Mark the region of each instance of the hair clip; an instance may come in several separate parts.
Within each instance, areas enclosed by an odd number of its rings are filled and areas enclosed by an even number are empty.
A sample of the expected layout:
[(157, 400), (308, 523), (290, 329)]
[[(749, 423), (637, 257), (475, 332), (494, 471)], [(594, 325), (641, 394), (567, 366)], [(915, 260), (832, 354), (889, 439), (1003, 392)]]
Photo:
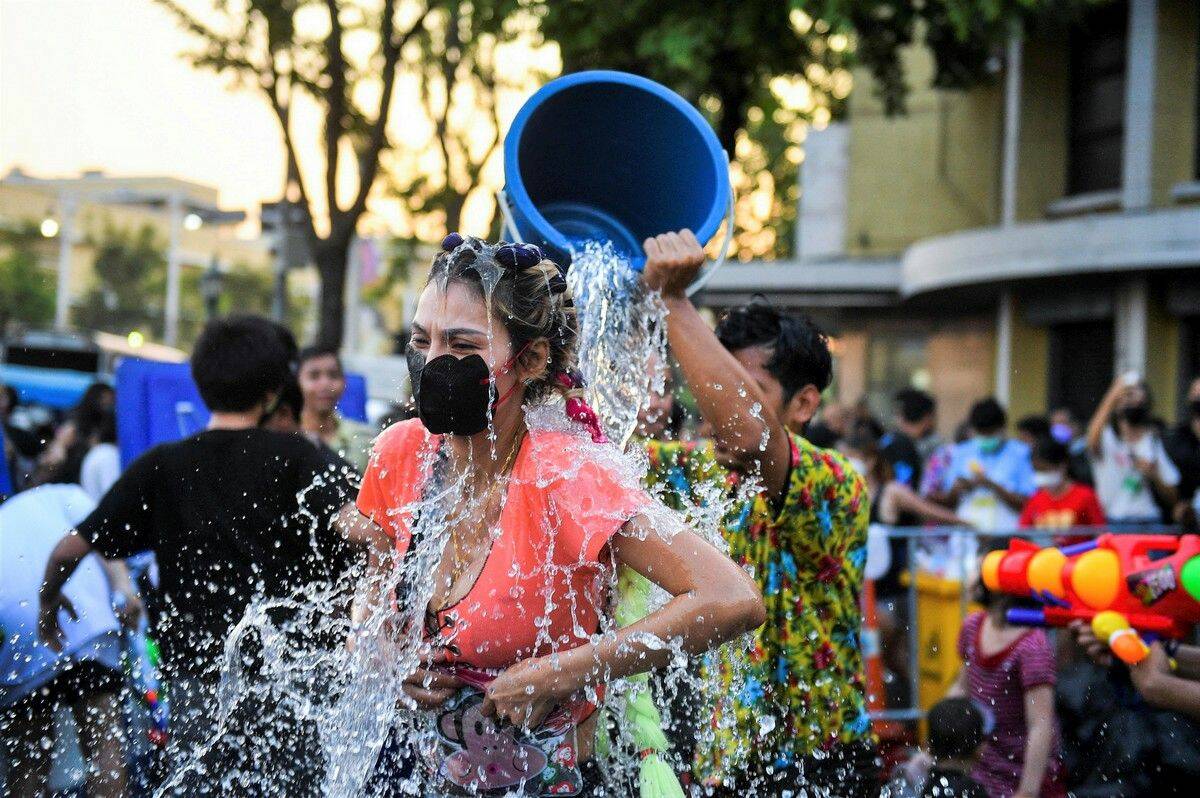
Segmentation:
[(513, 244), (509, 243), (498, 247), (492, 257), (503, 267), (507, 269), (524, 269), (534, 267), (543, 260), (542, 251), (536, 245), (519, 243)]
[(441, 245), (444, 252), (452, 252), (459, 246), (464, 243), (464, 238), (460, 233), (452, 232), (445, 236)]

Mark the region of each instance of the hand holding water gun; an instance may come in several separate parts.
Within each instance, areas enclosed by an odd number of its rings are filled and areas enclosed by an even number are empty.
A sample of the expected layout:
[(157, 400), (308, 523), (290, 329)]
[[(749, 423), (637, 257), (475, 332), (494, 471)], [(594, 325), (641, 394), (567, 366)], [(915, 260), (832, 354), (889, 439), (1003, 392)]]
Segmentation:
[(166, 745), (169, 733), (169, 711), (159, 671), (160, 656), (157, 643), (146, 634), (144, 622), (141, 628), (125, 630), (124, 637), (126, 659), (134, 689), (140, 699), (147, 705), (151, 721), (147, 736), (155, 746), (162, 747)]
[(1027, 541), (1014, 538), (1007, 550), (988, 553), (981, 566), (981, 578), (990, 590), (1037, 600), (1042, 607), (1010, 609), (1007, 620), (1013, 624), (1044, 626), (1067, 626), (1077, 621), (1089, 624), (1097, 639), (1106, 644), (1119, 659), (1134, 666), (1151, 653), (1145, 639), (1180, 640), (1200, 621), (1200, 535), (1119, 535), (1105, 534), (1092, 541), (1062, 548), (1041, 548)]

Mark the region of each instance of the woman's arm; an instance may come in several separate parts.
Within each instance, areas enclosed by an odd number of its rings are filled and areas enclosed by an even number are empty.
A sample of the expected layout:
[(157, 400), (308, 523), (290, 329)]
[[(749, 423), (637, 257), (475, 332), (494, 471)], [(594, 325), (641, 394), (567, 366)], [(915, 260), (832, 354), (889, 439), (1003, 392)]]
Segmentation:
[(920, 496), (907, 485), (896, 480), (885, 485), (885, 501), (893, 501), (897, 510), (910, 512), (920, 517), (923, 521), (949, 525), (968, 526), (969, 524), (950, 510)]
[[(131, 580), (128, 568), (125, 562), (120, 559), (102, 559), (103, 567), (109, 582), (110, 593), (113, 599), (114, 610), (122, 624), (128, 628), (135, 628), (144, 610), (143, 605)], [(120, 601), (115, 600), (120, 596)]]
[(1134, 466), (1149, 483), (1154, 494), (1160, 503), (1167, 506), (1173, 506), (1178, 498), (1175, 485), (1169, 483), (1167, 478), (1163, 471), (1164, 467), (1162, 461), (1166, 460), (1174, 474), (1175, 482), (1178, 482), (1178, 473), (1165, 450), (1161, 441), (1156, 436), (1152, 441), (1154, 453), (1148, 461), (1138, 457), (1133, 457)]
[(960, 667), (958, 674), (946, 693), (945, 698), (966, 697), (968, 693), (967, 672), (965, 664)]
[(1172, 674), (1168, 658), (1161, 644), (1157, 642), (1151, 645), (1150, 654), (1146, 659), (1130, 668), (1130, 674), (1134, 685), (1146, 701), (1156, 707), (1173, 710), (1200, 720), (1200, 682), (1193, 681), (1196, 663), (1197, 649), (1192, 646), (1181, 646), (1176, 653), (1178, 670)]
[(554, 706), (585, 688), (669, 665), (676, 647), (693, 656), (760, 626), (766, 618), (760, 591), (749, 574), (692, 531), (681, 531), (666, 539), (653, 530), (643, 515), (631, 519), (610, 544), (614, 560), (641, 574), (674, 596), (665, 606), (638, 621), (577, 648), (521, 662), (509, 668), (489, 685), (483, 711), (531, 728), (536, 726)]
[(989, 489), (1003, 502), (1011, 509), (1015, 512), (1020, 512), (1024, 506), (1029, 497), (1020, 493), (1010, 490), (990, 479), (985, 477), (982, 483)]
[(1054, 731), (1054, 694), (1052, 685), (1038, 685), (1026, 690), (1024, 700), (1027, 730), (1027, 737), (1024, 755), (1024, 763), (1018, 788), (1013, 798), (1035, 798), (1039, 795), (1048, 766)]
[(1115, 404), (1126, 388), (1125, 378), (1119, 376), (1110, 387), (1088, 423), (1086, 434), (1087, 450), (1095, 456), (1101, 456), (1101, 443), (1103, 430), (1111, 418)]
[[(342, 520), (351, 526), (358, 536), (357, 542), (367, 546), (368, 558), (362, 589), (357, 591), (351, 610), (351, 632), (346, 645), (352, 649), (358, 644), (358, 636), (366, 626), (372, 627), (381, 643), (377, 652), (386, 656), (403, 630), (397, 629), (393, 622), (397, 610), (394, 606), (395, 569), (397, 565), (394, 542), (382, 528), (361, 514), (355, 519), (343, 514)], [(443, 705), (463, 685), (460, 680), (444, 671), (419, 666), (407, 676), (402, 686), (403, 693), (421, 709), (432, 710)]]
[(65, 610), (71, 617), (77, 617), (72, 604), (62, 593), (62, 589), (82, 560), (93, 550), (88, 543), (76, 530), (72, 530), (58, 542), (52, 551), (47, 563), (41, 588), (39, 592), (39, 611), (38, 632), (43, 642), (55, 651), (62, 650), (61, 630), (58, 620), (58, 610)]

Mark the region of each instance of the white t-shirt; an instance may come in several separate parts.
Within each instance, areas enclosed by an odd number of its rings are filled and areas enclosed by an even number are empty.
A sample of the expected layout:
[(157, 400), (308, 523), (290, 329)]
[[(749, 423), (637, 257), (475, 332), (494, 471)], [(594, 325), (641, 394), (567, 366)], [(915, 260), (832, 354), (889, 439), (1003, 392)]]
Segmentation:
[(110, 588), (98, 554), (85, 557), (62, 590), (74, 607), (79, 619), (75, 620), (60, 610), (65, 649), (57, 654), (39, 640), (37, 632), (39, 593), (49, 555), (62, 537), (90, 513), (96, 504), (78, 485), (44, 485), (17, 495), (0, 505), (0, 707), (11, 705), (55, 677), (70, 660), (92, 659), (119, 670), (121, 653), (118, 621), (111, 607)]
[(1119, 439), (1111, 427), (1106, 425), (1102, 430), (1099, 456), (1092, 454), (1091, 459), (1096, 492), (1109, 522), (1158, 520), (1162, 514), (1155, 500), (1152, 487), (1137, 469), (1133, 458), (1155, 462), (1161, 482), (1169, 486), (1176, 486), (1181, 479), (1178, 470), (1167, 454), (1160, 437), (1153, 433), (1144, 434), (1133, 446)]
[(121, 472), (119, 449), (115, 444), (101, 443), (92, 447), (83, 459), (81, 466), (80, 484), (84, 491), (94, 500), (98, 502), (118, 478)]

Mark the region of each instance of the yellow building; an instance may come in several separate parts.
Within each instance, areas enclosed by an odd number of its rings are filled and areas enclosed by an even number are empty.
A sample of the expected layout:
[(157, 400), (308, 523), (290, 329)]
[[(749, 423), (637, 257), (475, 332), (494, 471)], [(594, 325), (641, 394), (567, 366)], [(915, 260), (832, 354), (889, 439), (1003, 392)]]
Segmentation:
[(70, 308), (92, 285), (96, 243), (107, 228), (138, 230), (149, 225), (166, 252), (168, 263), (168, 287), (164, 298), (166, 343), (173, 344), (178, 330), (180, 281), (184, 269), (208, 269), (214, 263), (222, 270), (238, 265), (270, 271), (273, 260), (268, 240), (258, 238), (248, 240), (235, 235), (234, 226), (245, 219), (244, 212), (220, 210), (216, 189), (170, 177), (113, 177), (94, 170), (75, 178), (37, 178), (14, 169), (0, 181), (0, 225), (13, 229), (36, 226), (46, 240), (39, 252), (44, 268), (58, 272), (59, 299), (56, 316), (56, 327), (70, 327)]
[(886, 117), (865, 71), (858, 73), (845, 120), (810, 134), (806, 147), (796, 260), (729, 266), (716, 274), (702, 298), (712, 306), (728, 305), (762, 292), (779, 304), (808, 312), (836, 336), (836, 398), (852, 402), (864, 395), (885, 419), (891, 393), (912, 383), (937, 395), (943, 432), (950, 432), (974, 399), (992, 393), (1009, 406), (1011, 419), (1063, 405), (1086, 417), (1115, 375), (1132, 369), (1148, 377), (1163, 417), (1174, 419), (1187, 380), (1200, 374), (1200, 38), (1200, 7), (1192, 0), (1133, 0), (1102, 5), (1069, 31), (1014, 36), (998, 61), (995, 80), (966, 92), (931, 90), (932, 58), (916, 47), (904, 56), (911, 92), (906, 116)]

